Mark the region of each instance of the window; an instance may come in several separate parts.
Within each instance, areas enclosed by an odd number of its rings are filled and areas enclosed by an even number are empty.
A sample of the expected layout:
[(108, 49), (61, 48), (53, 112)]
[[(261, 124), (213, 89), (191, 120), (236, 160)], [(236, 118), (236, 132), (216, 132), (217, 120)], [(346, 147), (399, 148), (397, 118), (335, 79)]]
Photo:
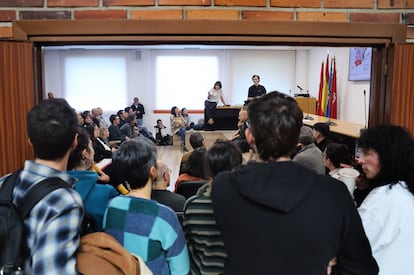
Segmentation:
[(78, 111), (89, 110), (93, 107), (101, 107), (105, 111), (117, 111), (119, 106), (126, 106), (127, 90), (127, 56), (120, 53), (90, 53), (84, 54), (75, 52), (66, 52), (63, 56), (64, 69), (63, 78), (63, 93), (70, 105)]
[(217, 54), (205, 55), (184, 55), (184, 53), (179, 54), (159, 54), (155, 55), (155, 63), (154, 86), (155, 88), (154, 109), (171, 109), (172, 106), (185, 107), (188, 109), (204, 109), (204, 102), (207, 97), (207, 92), (219, 78), (219, 58)]

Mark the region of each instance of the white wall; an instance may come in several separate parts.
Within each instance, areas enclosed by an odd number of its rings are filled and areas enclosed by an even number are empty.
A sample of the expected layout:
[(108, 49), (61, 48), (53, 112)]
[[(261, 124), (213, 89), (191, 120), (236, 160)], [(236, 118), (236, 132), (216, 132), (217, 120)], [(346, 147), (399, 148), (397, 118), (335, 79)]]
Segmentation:
[[(304, 92), (308, 91), (311, 96), (318, 97), (321, 62), (326, 59), (327, 52), (336, 58), (337, 76), (337, 89), (339, 97), (338, 114), (339, 119), (365, 125), (363, 89), (367, 91), (367, 105), (369, 101), (369, 81), (348, 82), (349, 48), (332, 48), (316, 47), (296, 50), (223, 50), (221, 70), (223, 89), (227, 103), (234, 105), (242, 105), (247, 96), (248, 87), (252, 85), (251, 76), (257, 73), (261, 78), (261, 84), (265, 86), (268, 91), (276, 90), (292, 95), (299, 92), (298, 85), (303, 88)], [(137, 96), (144, 105), (147, 113), (144, 118), (144, 125), (152, 129), (158, 117), (164, 120), (165, 125), (169, 126), (169, 114), (154, 114), (153, 71), (153, 56), (157, 50), (143, 49), (141, 50), (128, 50), (129, 58), (127, 66), (128, 78), (127, 94), (125, 100), (125, 106), (113, 106), (112, 110), (104, 110), (107, 117), (111, 114), (127, 106), (131, 105), (133, 97)], [(45, 94), (50, 91), (54, 92), (56, 97), (62, 97), (62, 84), (63, 74), (60, 54), (60, 50), (45, 50)], [(96, 95), (96, 102), (90, 102), (90, 108), (104, 105), (99, 100), (99, 95)], [(191, 114), (192, 120), (196, 121), (204, 116), (201, 114)], [(181, 107), (179, 102), (171, 102), (171, 106), (177, 105)], [(183, 84), (185, 86), (185, 76), (182, 76)], [(200, 109), (203, 109), (203, 102), (200, 102)], [(118, 96), (115, 91), (113, 96)]]

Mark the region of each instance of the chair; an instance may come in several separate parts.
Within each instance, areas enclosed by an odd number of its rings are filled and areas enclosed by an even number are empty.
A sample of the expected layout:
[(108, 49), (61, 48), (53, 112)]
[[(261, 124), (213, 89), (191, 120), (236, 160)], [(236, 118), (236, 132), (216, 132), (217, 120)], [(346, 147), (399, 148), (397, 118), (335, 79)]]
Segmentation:
[(209, 181), (205, 180), (201, 180), (199, 181), (186, 181), (182, 182), (177, 186), (176, 193), (179, 194), (183, 195), (186, 199), (190, 198), (192, 196), (196, 195), (198, 189), (206, 183)]

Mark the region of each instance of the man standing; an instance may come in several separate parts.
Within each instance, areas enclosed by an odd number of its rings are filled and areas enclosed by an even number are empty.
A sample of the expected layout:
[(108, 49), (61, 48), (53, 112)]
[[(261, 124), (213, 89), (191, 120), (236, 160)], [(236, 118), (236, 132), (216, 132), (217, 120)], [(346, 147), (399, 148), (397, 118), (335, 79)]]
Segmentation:
[(267, 93), (265, 87), (259, 84), (260, 80), (260, 76), (258, 75), (253, 75), (252, 77), (253, 85), (249, 87), (248, 92), (248, 94), (247, 103), (253, 100), (254, 98), (262, 96)]
[(248, 116), (250, 127), (246, 129), (246, 137), (259, 159), (229, 171), (220, 172), (213, 180), (212, 199), (215, 217), (222, 234), (225, 248), (228, 254), (224, 274), (282, 274), (286, 275), (301, 274), (314, 275), (327, 274), (333, 259), (337, 262), (332, 268), (332, 274), (348, 274), (369, 275), (378, 274), (378, 267), (372, 255), (370, 246), (354, 203), (345, 185), (329, 176), (319, 175), (314, 171), (290, 160), (289, 155), (292, 149), (296, 146), (302, 124), (303, 113), (293, 98), (278, 92), (272, 92), (254, 100), (248, 106)]
[(143, 116), (145, 113), (144, 106), (140, 103), (139, 102), (139, 98), (134, 96), (133, 103), (131, 106), (132, 111), (136, 114), (137, 122), (137, 126), (139, 127), (143, 126)]
[[(76, 252), (79, 245), (80, 231), (84, 211), (81, 197), (73, 188), (60, 188), (51, 192), (38, 202), (32, 209), (29, 215), (24, 221), (26, 229), (26, 244), (29, 249), (30, 253), (25, 262), (25, 274), (76, 274)], [(24, 163), (24, 168), (15, 184), (13, 192), (13, 203), (18, 206), (22, 204), (22, 200), (25, 194), (38, 183), (47, 178), (57, 177), (73, 186), (74, 180), (65, 172), (70, 154), (77, 144), (77, 129), (78, 125), (76, 113), (64, 99), (52, 99), (41, 102), (30, 111), (27, 116), (27, 130), (30, 143), (33, 147), (35, 155), (34, 161), (28, 160)], [(0, 181), (0, 185), (4, 183), (5, 176)]]

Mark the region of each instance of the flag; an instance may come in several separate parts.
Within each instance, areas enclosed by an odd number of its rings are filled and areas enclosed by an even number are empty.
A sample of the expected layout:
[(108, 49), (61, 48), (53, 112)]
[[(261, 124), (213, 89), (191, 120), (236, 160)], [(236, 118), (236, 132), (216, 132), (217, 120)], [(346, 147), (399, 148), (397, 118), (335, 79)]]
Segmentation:
[(333, 74), (332, 78), (331, 97), (330, 104), (331, 108), (330, 112), (331, 118), (337, 119), (337, 98), (338, 100), (337, 92), (337, 88), (336, 81), (337, 83), (336, 74), (336, 60), (334, 57), (333, 62)]
[(328, 87), (328, 92), (326, 109), (325, 116), (326, 117), (330, 118), (331, 116), (331, 98), (332, 92), (331, 94), (332, 85), (333, 67), (333, 63), (331, 60), (329, 76)]
[(322, 105), (321, 106), (322, 98), (323, 85), (324, 67), (324, 63), (322, 60), (321, 67), (320, 76), (319, 91), (318, 98), (317, 111), (317, 115), (322, 116), (323, 116)]
[(327, 104), (328, 93), (328, 89), (329, 71), (329, 53), (327, 56), (325, 67), (325, 72), (323, 81), (323, 85), (321, 99), (321, 107), (322, 111), (320, 115), (325, 116)]

